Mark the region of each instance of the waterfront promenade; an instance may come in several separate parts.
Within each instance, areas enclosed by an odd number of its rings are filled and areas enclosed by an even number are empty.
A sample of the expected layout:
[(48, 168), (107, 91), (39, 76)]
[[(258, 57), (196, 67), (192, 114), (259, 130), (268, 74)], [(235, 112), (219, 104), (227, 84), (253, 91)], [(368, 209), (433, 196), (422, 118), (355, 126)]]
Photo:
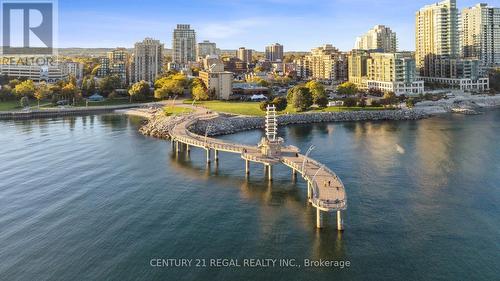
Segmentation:
[(201, 108), (195, 107), (195, 112), (179, 119), (169, 133), (173, 148), (178, 154), (183, 150), (189, 154), (192, 147), (196, 147), (206, 150), (206, 159), (207, 163), (215, 162), (219, 162), (219, 153), (223, 152), (239, 154), (245, 162), (246, 175), (250, 175), (250, 162), (259, 163), (264, 165), (266, 169), (267, 178), (271, 181), (273, 177), (273, 165), (279, 164), (283, 164), (291, 168), (293, 178), (300, 174), (307, 183), (308, 195), (308, 200), (317, 210), (317, 215), (316, 226), (320, 228), (324, 227), (322, 212), (337, 212), (337, 229), (343, 230), (343, 221), (341, 211), (345, 210), (347, 206), (347, 198), (345, 189), (342, 182), (333, 171), (313, 159), (306, 154), (301, 154), (298, 148), (291, 146), (281, 146), (278, 153), (270, 155), (263, 153), (263, 149), (262, 145), (256, 146), (247, 145), (223, 141), (215, 138), (208, 137), (208, 129), (204, 136), (193, 133), (188, 129), (200, 120), (207, 120), (218, 117), (218, 115)]

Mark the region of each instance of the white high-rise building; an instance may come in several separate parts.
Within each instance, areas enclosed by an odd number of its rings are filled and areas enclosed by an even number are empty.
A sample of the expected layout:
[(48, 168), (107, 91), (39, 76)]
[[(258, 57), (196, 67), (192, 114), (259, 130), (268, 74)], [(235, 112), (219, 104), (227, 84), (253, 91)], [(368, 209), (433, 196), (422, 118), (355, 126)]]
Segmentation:
[(196, 61), (196, 35), (195, 30), (191, 29), (189, 24), (178, 24), (176, 28), (174, 29), (173, 34), (172, 46), (173, 50), (173, 62), (181, 64), (185, 64)]
[(422, 76), (431, 76), (434, 66), (433, 60), (436, 58), (440, 59), (445, 58), (457, 58), (459, 55), (459, 38), (458, 15), (458, 10), (456, 6), (456, 0), (445, 0), (438, 3), (425, 6), (416, 13), (416, 50), (415, 55), (417, 68), (419, 69)]
[(218, 51), (216, 45), (216, 43), (208, 41), (209, 40), (204, 40), (204, 41), (197, 44), (196, 54), (197, 60), (203, 60), (207, 56), (211, 56), (218, 55)]
[(491, 67), (500, 66), (500, 8), (495, 8), (487, 6), (487, 4), (477, 4), (476, 6), (463, 9), (461, 17), (462, 37), (461, 35), (462, 51), (462, 55), (467, 58), (474, 58), (479, 59), (482, 66)]
[(163, 64), (163, 59), (164, 45), (159, 40), (155, 40), (151, 38), (146, 38), (141, 42), (135, 43), (134, 47), (132, 64), (131, 69), (131, 79), (133, 83), (143, 80), (153, 83), (157, 77), (161, 75)]
[(355, 49), (366, 50), (378, 50), (384, 52), (397, 52), (397, 40), (396, 33), (391, 30), (390, 28), (383, 25), (377, 25), (363, 35), (357, 38), (355, 45)]

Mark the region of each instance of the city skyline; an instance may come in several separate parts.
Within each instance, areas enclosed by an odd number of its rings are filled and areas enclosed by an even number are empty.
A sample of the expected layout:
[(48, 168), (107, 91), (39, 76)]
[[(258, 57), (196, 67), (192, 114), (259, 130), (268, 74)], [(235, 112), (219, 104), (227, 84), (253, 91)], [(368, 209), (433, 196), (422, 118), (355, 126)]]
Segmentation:
[[(285, 46), (285, 51), (306, 51), (329, 42), (343, 51), (353, 49), (356, 38), (378, 24), (386, 25), (397, 33), (399, 50), (415, 50), (414, 25), (415, 14), (422, 6), (438, 2), (423, 0), (402, 3), (394, 0), (373, 1), (359, 0), (355, 1), (337, 0), (333, 1), (271, 0), (241, 1), (215, 0), (208, 4), (202, 1), (191, 1), (192, 5), (165, 3), (155, 0), (142, 1), (140, 4), (133, 1), (110, 2), (88, 1), (61, 1), (59, 3), (59, 47), (110, 48), (119, 46), (129, 48), (146, 37), (152, 37), (164, 43), (166, 48), (171, 48), (171, 34), (177, 24), (190, 24), (197, 34), (197, 41), (209, 40), (222, 49), (237, 49), (242, 46), (259, 51), (264, 51), (265, 46), (277, 42)], [(476, 1), (465, 0), (457, 2), (459, 10), (485, 1)], [(387, 8), (397, 4), (397, 10)], [(270, 13), (270, 5), (277, 8)], [(153, 5), (156, 9), (143, 9)], [(490, 5), (495, 6), (490, 0), (485, 2)]]

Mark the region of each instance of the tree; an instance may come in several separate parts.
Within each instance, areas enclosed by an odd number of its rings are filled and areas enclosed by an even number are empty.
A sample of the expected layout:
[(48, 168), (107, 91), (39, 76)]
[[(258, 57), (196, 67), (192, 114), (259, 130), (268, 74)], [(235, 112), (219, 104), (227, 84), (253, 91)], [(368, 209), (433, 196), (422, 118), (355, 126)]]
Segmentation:
[(313, 99), (313, 103), (319, 106), (320, 107), (325, 107), (328, 103), (328, 98), (325, 91), (324, 86), (320, 83), (316, 81), (313, 80), (308, 82), (305, 85), (310, 91), (312, 95)]
[(11, 99), (15, 96), (14, 95), (12, 92), (12, 88), (8, 85), (3, 85), (0, 90), (0, 101), (6, 101)]
[(32, 80), (26, 80), (16, 85), (14, 89), (14, 93), (19, 97), (23, 97), (32, 96), (35, 91), (35, 86)]
[(381, 97), (383, 96), (383, 91), (377, 88), (369, 88), (368, 90), (368, 94), (372, 96)]
[(209, 100), (210, 98), (209, 94), (206, 88), (202, 86), (198, 85), (194, 87), (193, 86), (192, 93), (193, 99), (198, 100)]
[(267, 106), (271, 104), (269, 101), (265, 100), (263, 102), (262, 100), (259, 104), (259, 108), (263, 111), (267, 111)]
[(146, 99), (150, 96), (150, 88), (149, 83), (143, 80), (139, 81), (141, 82), (137, 82), (132, 85), (128, 92), (132, 101), (142, 101)]
[(163, 98), (178, 95), (184, 95), (184, 88), (188, 85), (188, 81), (186, 76), (180, 73), (175, 74), (171, 75), (156, 80), (154, 84), (155, 89), (155, 97), (159, 98)]
[(72, 99), (76, 98), (79, 92), (77, 88), (74, 84), (70, 83), (67, 83), (63, 88), (62, 86), (61, 92), (62, 96), (69, 101)]
[(275, 97), (272, 102), (275, 106), (277, 111), (282, 111), (286, 109), (287, 107), (287, 99), (284, 97)]
[(388, 105), (392, 105), (396, 103), (398, 99), (394, 92), (385, 92), (383, 98), (381, 102), (383, 103), (381, 104)]
[(495, 69), (497, 70), (493, 70), (489, 73), (489, 77), (490, 85), (491, 89), (495, 91), (500, 92), (500, 69)]
[(82, 92), (85, 96), (89, 96), (95, 93), (96, 89), (96, 85), (95, 81), (94, 76), (88, 76), (90, 77), (85, 77), (82, 82)]
[(414, 98), (411, 97), (407, 99), (406, 102), (406, 106), (409, 108), (413, 108), (415, 106), (416, 102)]
[(17, 79), (14, 79), (10, 80), (8, 84), (11, 88), (12, 89), (14, 89), (17, 85), (21, 83), (21, 81)]
[(287, 101), (293, 105), (293, 107), (299, 111), (304, 111), (308, 109), (313, 103), (313, 99), (311, 94), (308, 88), (304, 86), (295, 86), (290, 90), (288, 96), (287, 94), (287, 99), (291, 98)]
[(169, 90), (167, 88), (163, 87), (154, 90), (154, 98), (160, 100), (167, 98), (169, 95)]
[(107, 96), (112, 92), (115, 90), (120, 88), (122, 83), (120, 77), (117, 75), (110, 75), (112, 76), (107, 76), (103, 78), (99, 81), (99, 88), (100, 92), (103, 96)]
[(40, 100), (45, 99), (49, 96), (50, 92), (48, 85), (44, 82), (42, 82), (37, 86), (35, 91), (34, 96), (37, 100), (38, 104), (38, 108), (40, 108)]
[(356, 94), (358, 91), (357, 87), (354, 83), (350, 82), (346, 82), (338, 86), (337, 87), (337, 92), (342, 95), (348, 96), (352, 96)]
[(347, 107), (353, 107), (357, 105), (357, 99), (353, 97), (350, 97), (345, 99), (343, 105)]

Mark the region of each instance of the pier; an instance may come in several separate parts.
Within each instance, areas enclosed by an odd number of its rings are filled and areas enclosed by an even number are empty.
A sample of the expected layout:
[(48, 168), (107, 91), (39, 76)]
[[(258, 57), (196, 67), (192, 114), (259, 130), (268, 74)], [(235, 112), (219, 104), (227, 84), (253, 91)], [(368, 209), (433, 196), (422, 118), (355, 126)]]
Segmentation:
[(239, 154), (245, 163), (245, 171), (247, 175), (251, 175), (250, 162), (259, 163), (265, 166), (267, 179), (272, 182), (274, 165), (283, 164), (291, 169), (293, 179), (299, 174), (307, 183), (308, 202), (316, 209), (316, 228), (324, 228), (323, 216), (325, 212), (336, 212), (338, 230), (344, 230), (342, 213), (347, 207), (347, 197), (343, 183), (334, 172), (322, 164), (309, 157), (309, 152), (302, 155), (297, 147), (284, 145), (283, 139), (277, 136), (277, 120), (274, 106), (268, 106), (266, 117), (266, 137), (262, 138), (258, 145), (254, 146), (223, 141), (215, 138), (208, 137), (208, 126), (204, 136), (193, 133), (189, 129), (193, 124), (200, 120), (215, 118), (218, 115), (198, 109), (192, 114), (186, 116), (177, 122), (169, 134), (172, 142), (172, 147), (177, 152), (184, 148), (188, 153), (194, 147), (206, 150), (206, 162), (219, 161), (219, 153), (222, 152)]

